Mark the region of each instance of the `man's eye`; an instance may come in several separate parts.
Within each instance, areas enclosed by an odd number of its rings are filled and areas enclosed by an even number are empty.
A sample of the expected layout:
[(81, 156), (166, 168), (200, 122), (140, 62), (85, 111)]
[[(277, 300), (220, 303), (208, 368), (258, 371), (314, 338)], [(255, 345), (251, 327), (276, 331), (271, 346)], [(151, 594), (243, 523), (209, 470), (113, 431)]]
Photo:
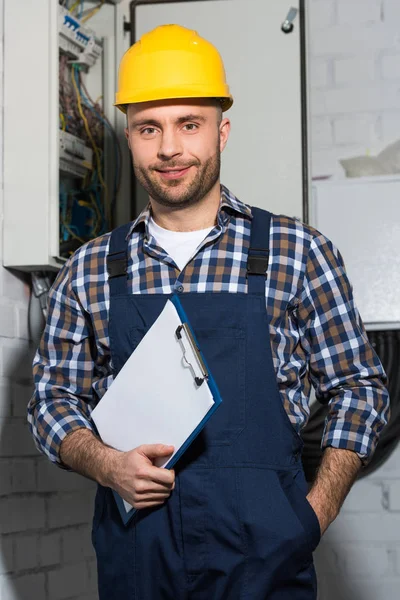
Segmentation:
[(155, 131), (155, 129), (151, 127), (149, 127), (142, 130), (141, 133), (147, 135), (152, 135)]
[(188, 131), (193, 131), (199, 127), (197, 125), (193, 123), (189, 123), (184, 126), (184, 130), (185, 129)]

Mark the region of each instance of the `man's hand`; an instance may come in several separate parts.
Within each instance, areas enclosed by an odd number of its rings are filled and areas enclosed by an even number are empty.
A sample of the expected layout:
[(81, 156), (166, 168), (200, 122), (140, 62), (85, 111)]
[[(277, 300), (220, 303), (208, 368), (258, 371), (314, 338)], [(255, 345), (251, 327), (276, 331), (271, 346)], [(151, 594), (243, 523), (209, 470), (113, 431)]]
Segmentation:
[(317, 474), (316, 479), (307, 497), (307, 498), (318, 518), (322, 536), (337, 516), (343, 503), (355, 480), (362, 464), (356, 453), (343, 449), (327, 448), (324, 452), (322, 461)]
[(173, 446), (166, 446), (161, 444), (143, 445), (129, 452), (121, 452), (104, 444), (89, 430), (82, 428), (68, 434), (61, 443), (60, 458), (65, 465), (84, 476), (96, 481), (101, 485), (112, 488), (118, 492), (124, 500), (136, 508), (148, 508), (162, 504), (170, 495), (175, 483), (175, 471), (154, 466), (155, 460), (159, 458), (165, 459), (173, 453)]
[(170, 495), (175, 486), (175, 471), (154, 466), (155, 458), (166, 458), (173, 453), (174, 447), (160, 444), (152, 445), (142, 445), (132, 451), (119, 453), (113, 457), (112, 468), (109, 475), (110, 480), (108, 485), (118, 492), (123, 499), (137, 509), (149, 508), (163, 504)]

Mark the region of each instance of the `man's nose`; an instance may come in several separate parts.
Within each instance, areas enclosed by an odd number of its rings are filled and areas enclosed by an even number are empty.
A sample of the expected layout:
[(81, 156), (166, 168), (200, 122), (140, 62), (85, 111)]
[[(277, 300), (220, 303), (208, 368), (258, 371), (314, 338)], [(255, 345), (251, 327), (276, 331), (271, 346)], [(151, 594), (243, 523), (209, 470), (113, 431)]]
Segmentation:
[(182, 146), (181, 141), (179, 135), (174, 132), (170, 131), (164, 131), (161, 138), (161, 142), (158, 153), (158, 158), (165, 160), (169, 160), (178, 156), (182, 154)]

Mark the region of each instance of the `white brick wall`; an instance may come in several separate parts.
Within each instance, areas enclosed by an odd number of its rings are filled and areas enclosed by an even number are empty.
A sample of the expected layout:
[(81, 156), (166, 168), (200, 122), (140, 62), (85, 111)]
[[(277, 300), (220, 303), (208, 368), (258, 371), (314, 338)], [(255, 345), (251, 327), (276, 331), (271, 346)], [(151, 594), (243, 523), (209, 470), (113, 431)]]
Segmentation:
[[(400, 137), (400, 36), (399, 31), (400, 1), (394, 0), (309, 0), (310, 24), (310, 83), (312, 172), (313, 176), (329, 174), (345, 176), (338, 159), (368, 153), (375, 154)], [(354, 486), (338, 518), (328, 531), (316, 553), (316, 561), (319, 584), (319, 600), (399, 600), (400, 590), (400, 447), (379, 471)]]
[[(26, 278), (0, 267), (0, 600), (96, 600), (96, 572), (90, 534), (94, 484), (76, 475), (60, 471), (39, 455), (33, 444), (26, 422), (26, 406), (32, 391), (31, 376), (31, 362), (34, 349), (29, 343), (28, 324), (29, 287)], [(0, 213), (2, 222), (3, 165), (2, 150), (3, 46), (2, 20), (4, 0), (0, 0)], [(2, 245), (0, 233), (0, 259)]]
[(400, 587), (400, 449), (398, 449), (380, 469), (368, 477), (356, 483), (349, 495), (338, 518), (329, 529), (316, 553), (316, 561), (320, 591), (319, 600), (398, 600)]
[(388, 144), (400, 138), (400, 106), (399, 97), (400, 75), (400, 38), (398, 25), (400, 12), (398, 0), (308, 0), (310, 31), (310, 71), (309, 75), (311, 111), (312, 174), (344, 176), (344, 172), (338, 160), (365, 153), (376, 154)]

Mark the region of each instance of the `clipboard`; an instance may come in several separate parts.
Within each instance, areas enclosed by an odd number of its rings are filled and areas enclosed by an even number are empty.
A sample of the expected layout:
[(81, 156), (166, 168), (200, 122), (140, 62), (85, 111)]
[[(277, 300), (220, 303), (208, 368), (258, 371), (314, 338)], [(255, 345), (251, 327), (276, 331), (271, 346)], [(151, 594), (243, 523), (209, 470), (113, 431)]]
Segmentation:
[[(92, 419), (102, 440), (107, 444), (121, 451), (128, 451), (142, 444), (162, 443), (176, 447), (174, 453), (168, 460), (162, 459), (155, 466), (171, 469), (202, 430), (222, 402), (220, 393), (178, 296), (173, 295), (167, 301), (160, 315), (141, 341), (91, 414)], [(123, 522), (126, 526), (137, 511), (113, 490), (113, 494)], [(157, 368), (158, 378), (153, 376)]]

